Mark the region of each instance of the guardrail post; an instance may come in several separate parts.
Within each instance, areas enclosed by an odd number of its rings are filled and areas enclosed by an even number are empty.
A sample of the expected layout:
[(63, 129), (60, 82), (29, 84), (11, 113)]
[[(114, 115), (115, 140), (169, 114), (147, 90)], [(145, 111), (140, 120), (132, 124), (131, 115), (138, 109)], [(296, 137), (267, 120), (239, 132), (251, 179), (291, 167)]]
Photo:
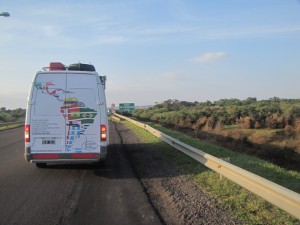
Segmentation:
[[(230, 163), (230, 157), (225, 157), (227, 158), (220, 158), (220, 159), (229, 163)], [(220, 180), (224, 179), (223, 178), (223, 175), (221, 174), (219, 174)], [(219, 168), (221, 168), (221, 165), (219, 165)]]

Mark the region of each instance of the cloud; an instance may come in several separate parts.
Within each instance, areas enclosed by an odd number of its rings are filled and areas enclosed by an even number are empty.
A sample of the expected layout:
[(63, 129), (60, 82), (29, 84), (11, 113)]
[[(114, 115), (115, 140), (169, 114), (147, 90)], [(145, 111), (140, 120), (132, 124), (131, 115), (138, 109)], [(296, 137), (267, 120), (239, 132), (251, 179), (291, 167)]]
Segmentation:
[(201, 55), (194, 58), (193, 59), (194, 62), (202, 64), (206, 63), (210, 63), (226, 59), (227, 57), (228, 59), (228, 54), (227, 54), (223, 52), (208, 52), (206, 53), (205, 53)]
[(102, 36), (98, 37), (91, 42), (93, 46), (94, 45), (111, 44), (120, 44), (128, 41), (129, 39), (125, 37), (121, 36), (113, 35), (109, 36)]
[(164, 84), (164, 85), (168, 84), (173, 84), (179, 82), (188, 81), (190, 78), (190, 76), (186, 74), (187, 73), (180, 71), (182, 72), (176, 71), (172, 71), (170, 72), (164, 72), (158, 75), (153, 77), (152, 82), (154, 82), (159, 86), (160, 84)]
[(208, 39), (229, 39), (252, 38), (272, 37), (281, 35), (290, 35), (294, 33), (299, 33), (300, 29), (300, 27), (297, 23), (296, 25), (290, 25), (286, 26), (278, 25), (274, 25), (249, 27), (230, 29), (232, 28), (212, 29), (205, 33), (204, 37)]
[(160, 77), (165, 80), (176, 80), (181, 78), (179, 77), (181, 77), (179, 73), (175, 72), (164, 72), (166, 73), (162, 73)]
[(160, 26), (162, 27), (148, 28), (134, 28), (133, 31), (135, 31), (137, 33), (148, 35), (161, 35), (170, 34), (189, 33), (194, 32), (200, 29), (197, 27), (190, 26), (186, 27), (180, 26)]
[(43, 33), (44, 33), (46, 37), (57, 37), (59, 36), (61, 32), (61, 28), (60, 28), (56, 26), (51, 25), (47, 25), (43, 27), (42, 26)]

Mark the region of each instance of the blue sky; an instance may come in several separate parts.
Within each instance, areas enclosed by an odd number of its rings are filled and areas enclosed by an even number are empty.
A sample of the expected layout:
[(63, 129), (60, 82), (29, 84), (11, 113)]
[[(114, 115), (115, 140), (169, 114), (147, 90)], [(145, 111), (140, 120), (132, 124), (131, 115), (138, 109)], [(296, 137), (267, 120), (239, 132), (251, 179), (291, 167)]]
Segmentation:
[(26, 0), (5, 1), (0, 2), (0, 12), (9, 12), (12, 17), (0, 17), (0, 106), (12, 109), (20, 107), (25, 108), (30, 85), (35, 73), (53, 61), (59, 61), (67, 65), (78, 62), (94, 64), (99, 74), (107, 76), (107, 105), (131, 102), (141, 105), (149, 105), (169, 99), (175, 99), (189, 101), (213, 101), (225, 98), (233, 98), (244, 99), (248, 97), (256, 97), (260, 99), (267, 99), (275, 96), (282, 98), (299, 98), (300, 74), (300, 0), (294, 0), (122, 0), (66, 1), (56, 0), (48, 1)]

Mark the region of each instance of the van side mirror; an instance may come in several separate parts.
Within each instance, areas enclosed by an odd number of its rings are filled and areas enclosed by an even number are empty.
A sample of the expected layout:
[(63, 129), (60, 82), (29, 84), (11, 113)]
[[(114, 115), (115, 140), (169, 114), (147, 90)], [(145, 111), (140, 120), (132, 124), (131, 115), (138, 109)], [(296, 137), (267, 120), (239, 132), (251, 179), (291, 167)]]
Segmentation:
[(99, 76), (102, 84), (104, 86), (104, 90), (106, 86), (106, 76)]

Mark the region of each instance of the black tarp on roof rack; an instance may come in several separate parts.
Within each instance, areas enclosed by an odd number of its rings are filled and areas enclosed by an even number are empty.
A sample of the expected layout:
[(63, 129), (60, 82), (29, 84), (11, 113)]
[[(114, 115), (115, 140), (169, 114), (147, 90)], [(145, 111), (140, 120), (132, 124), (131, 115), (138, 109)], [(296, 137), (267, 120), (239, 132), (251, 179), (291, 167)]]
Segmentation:
[(74, 64), (70, 64), (68, 68), (68, 70), (77, 71), (96, 71), (94, 66), (90, 64), (76, 63)]

